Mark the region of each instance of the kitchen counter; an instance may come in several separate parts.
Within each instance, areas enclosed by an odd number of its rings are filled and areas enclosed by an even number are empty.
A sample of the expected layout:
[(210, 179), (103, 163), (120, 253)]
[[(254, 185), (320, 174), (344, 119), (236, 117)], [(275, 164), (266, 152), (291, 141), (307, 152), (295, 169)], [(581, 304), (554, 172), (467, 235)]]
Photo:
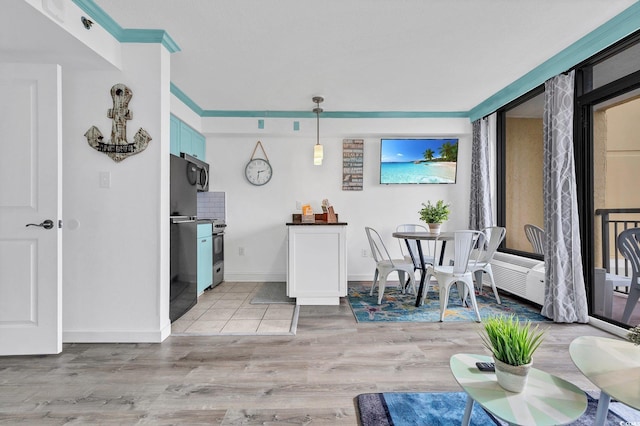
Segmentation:
[(328, 223), (330, 222), (322, 221), (318, 221), (311, 223), (300, 222), (302, 221), (298, 222), (289, 222), (285, 224), (288, 226), (319, 226), (317, 225), (324, 226), (345, 226), (349, 223), (344, 222)]
[[(287, 226), (304, 226), (308, 225), (312, 226), (316, 225), (325, 226), (345, 226), (348, 224), (345, 222), (327, 222), (327, 213), (321, 214), (314, 214), (315, 222), (302, 222), (302, 214), (292, 214), (292, 221), (286, 223)], [(336, 220), (338, 220), (338, 216), (336, 213)]]
[(287, 223), (288, 244), (287, 249), (287, 295), (292, 298), (296, 298), (296, 305), (340, 305), (340, 297), (347, 297), (347, 263), (346, 222), (329, 223), (325, 222), (305, 223), (295, 221)]

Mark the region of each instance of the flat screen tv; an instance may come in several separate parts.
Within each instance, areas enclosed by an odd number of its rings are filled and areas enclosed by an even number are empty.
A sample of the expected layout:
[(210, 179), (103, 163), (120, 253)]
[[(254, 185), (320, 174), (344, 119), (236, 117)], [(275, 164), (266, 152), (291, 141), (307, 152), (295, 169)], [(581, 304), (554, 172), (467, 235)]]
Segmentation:
[(431, 138), (409, 139), (383, 138), (380, 147), (380, 184), (447, 184), (456, 183), (458, 143), (458, 139), (446, 138)]

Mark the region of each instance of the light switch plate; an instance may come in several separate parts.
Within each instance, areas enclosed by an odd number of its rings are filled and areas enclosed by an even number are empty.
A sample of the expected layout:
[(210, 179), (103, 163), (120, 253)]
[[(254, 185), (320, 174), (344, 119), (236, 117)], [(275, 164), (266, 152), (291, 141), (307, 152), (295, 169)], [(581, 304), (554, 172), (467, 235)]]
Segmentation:
[(99, 187), (107, 189), (111, 187), (111, 176), (110, 172), (100, 172), (99, 175)]

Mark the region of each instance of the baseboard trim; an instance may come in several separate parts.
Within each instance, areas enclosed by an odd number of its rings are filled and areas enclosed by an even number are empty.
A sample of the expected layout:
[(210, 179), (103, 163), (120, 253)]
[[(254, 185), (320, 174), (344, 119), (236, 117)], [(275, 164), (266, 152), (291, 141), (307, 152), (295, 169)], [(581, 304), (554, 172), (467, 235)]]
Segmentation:
[(597, 328), (610, 333), (616, 336), (626, 339), (627, 333), (628, 335), (628, 330), (616, 325), (607, 322), (593, 317), (589, 317), (589, 324)]
[(171, 333), (170, 325), (160, 330), (137, 331), (111, 330), (83, 330), (63, 331), (63, 343), (160, 343), (166, 339)]
[(236, 273), (225, 271), (224, 278), (224, 282), (286, 282), (286, 274), (256, 274)]
[[(249, 274), (228, 272), (225, 270), (224, 281), (229, 282), (286, 282), (286, 274)], [(373, 271), (369, 274), (349, 275), (348, 274), (347, 281), (372, 281), (373, 277)], [(391, 279), (394, 279), (395, 275), (391, 275)]]

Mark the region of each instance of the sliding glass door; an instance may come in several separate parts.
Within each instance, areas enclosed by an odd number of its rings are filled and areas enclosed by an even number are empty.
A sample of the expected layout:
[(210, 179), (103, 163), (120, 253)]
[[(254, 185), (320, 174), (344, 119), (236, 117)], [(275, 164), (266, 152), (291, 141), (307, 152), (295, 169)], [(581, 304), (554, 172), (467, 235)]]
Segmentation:
[(640, 227), (640, 192), (636, 190), (640, 179), (640, 42), (631, 38), (578, 68), (577, 79), (576, 125), (575, 130), (578, 183), (581, 196), (580, 203), (582, 247), (591, 315), (626, 328), (640, 324), (640, 306), (636, 307), (630, 302), (630, 314), (623, 317), (628, 298), (631, 271), (630, 266), (619, 253), (616, 237), (626, 228)]

